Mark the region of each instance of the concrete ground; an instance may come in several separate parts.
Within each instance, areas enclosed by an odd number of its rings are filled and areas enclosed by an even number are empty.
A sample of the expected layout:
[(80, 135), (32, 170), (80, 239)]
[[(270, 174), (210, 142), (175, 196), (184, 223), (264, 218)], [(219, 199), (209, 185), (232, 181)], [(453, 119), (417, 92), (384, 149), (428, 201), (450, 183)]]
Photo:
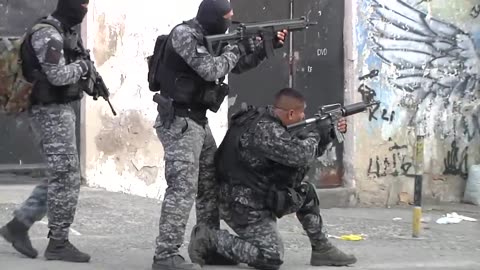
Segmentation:
[[(480, 222), (470, 222), (464, 221), (458, 224), (438, 225), (434, 221), (445, 213), (454, 211), (464, 215), (480, 219), (479, 207), (464, 205), (443, 205), (432, 207), (425, 207), (423, 216), (432, 221), (425, 223), (421, 239), (411, 239), (411, 220), (412, 212), (410, 208), (386, 209), (342, 208), (322, 209), (327, 231), (330, 235), (357, 234), (365, 234), (365, 239), (357, 242), (332, 239), (334, 243), (344, 250), (356, 254), (359, 263), (349, 268), (361, 269), (480, 269)], [(43, 252), (47, 244), (47, 223), (46, 218), (34, 225), (31, 231), (32, 242), (41, 255), (36, 259), (28, 259), (15, 252), (9, 244), (0, 239), (0, 269), (41, 270), (46, 269), (50, 270), (65, 269), (75, 270), (88, 269), (150, 269), (154, 247), (154, 240), (158, 232), (157, 226), (160, 210), (160, 201), (84, 187), (82, 191), (76, 218), (71, 231), (71, 240), (78, 248), (91, 254), (93, 260), (88, 264), (80, 264), (46, 261), (43, 257)], [(281, 269), (332, 269), (329, 267), (312, 267), (308, 265), (310, 250), (308, 240), (292, 214), (280, 220), (279, 226), (284, 239), (286, 251), (285, 265)], [(8, 221), (14, 208), (28, 196), (33, 187), (31, 184), (15, 185), (14, 181), (7, 182), (5, 178), (0, 183), (0, 225)], [(245, 264), (237, 267), (205, 267), (205, 269), (250, 269)], [(187, 237), (193, 225), (190, 221), (187, 228)], [(186, 257), (185, 245), (181, 250)], [(195, 217), (192, 212), (191, 222)]]

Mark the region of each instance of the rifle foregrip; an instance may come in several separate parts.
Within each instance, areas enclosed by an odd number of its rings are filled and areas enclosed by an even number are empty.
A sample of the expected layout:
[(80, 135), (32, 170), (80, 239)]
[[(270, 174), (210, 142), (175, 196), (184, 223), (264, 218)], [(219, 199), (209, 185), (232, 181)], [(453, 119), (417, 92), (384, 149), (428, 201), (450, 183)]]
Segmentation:
[(362, 102), (358, 102), (358, 103), (351, 104), (344, 107), (344, 117), (352, 115), (365, 111), (367, 107), (368, 107), (366, 103)]

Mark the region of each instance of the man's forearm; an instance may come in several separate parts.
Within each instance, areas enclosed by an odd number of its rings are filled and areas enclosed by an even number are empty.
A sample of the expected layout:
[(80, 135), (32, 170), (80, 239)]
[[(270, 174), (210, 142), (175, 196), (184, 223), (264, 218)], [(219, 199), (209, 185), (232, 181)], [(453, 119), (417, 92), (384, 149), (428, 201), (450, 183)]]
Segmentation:
[(239, 61), (235, 67), (232, 71), (232, 73), (237, 74), (239, 74), (247, 71), (256, 67), (261, 64), (266, 57), (265, 51), (263, 48), (262, 42), (256, 46), (256, 50), (252, 53), (248, 55), (241, 57)]

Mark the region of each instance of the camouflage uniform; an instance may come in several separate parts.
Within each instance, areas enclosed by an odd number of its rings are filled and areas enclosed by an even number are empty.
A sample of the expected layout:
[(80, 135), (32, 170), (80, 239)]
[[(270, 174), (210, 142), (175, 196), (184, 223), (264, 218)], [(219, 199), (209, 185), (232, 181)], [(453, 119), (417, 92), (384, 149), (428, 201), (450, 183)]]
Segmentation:
[[(41, 220), (47, 213), (48, 217), (49, 237), (62, 243), (68, 239), (69, 228), (74, 219), (80, 188), (80, 167), (76, 141), (76, 116), (73, 108), (70, 103), (62, 104), (48, 104), (34, 103), (29, 112), (30, 126), (40, 150), (47, 164), (48, 179), (36, 186), (30, 196), (19, 208), (14, 211), (14, 219), (13, 223), (27, 231), (35, 222)], [(49, 83), (54, 86), (62, 86), (76, 84), (88, 71), (88, 65), (83, 59), (68, 64), (62, 48), (64, 40), (61, 34), (52, 26), (44, 26), (31, 35), (31, 44), (44, 74)], [(13, 244), (16, 249), (30, 257), (36, 257), (36, 251), (31, 246), (30, 242), (19, 245), (7, 235), (7, 231), (3, 228), (2, 235)], [(46, 19), (61, 23), (56, 19), (50, 16)], [(86, 260), (86, 254), (82, 254), (81, 262)], [(24, 244), (30, 247), (27, 251), (23, 248)], [(80, 258), (72, 258), (77, 261)]]
[[(47, 163), (49, 175), (49, 179), (36, 187), (30, 196), (14, 214), (17, 218), (28, 226), (41, 219), (48, 212), (49, 226), (52, 239), (68, 239), (69, 225), (73, 222), (80, 188), (80, 179), (79, 164), (75, 128), (76, 118), (73, 108), (70, 104), (52, 104), (50, 105), (33, 105), (29, 113), (31, 128)], [(89, 71), (79, 61), (66, 66), (65, 57), (61, 57), (58, 64), (50, 64), (46, 59), (49, 43), (56, 42), (63, 43), (63, 39), (59, 32), (53, 27), (44, 27), (33, 34), (31, 42), (42, 68), (50, 82), (54, 85), (67, 85), (77, 83), (82, 75)], [(56, 20), (52, 16), (50, 19)]]
[[(295, 213), (310, 240), (312, 247), (326, 247), (329, 252), (337, 250), (329, 244), (325, 235), (322, 231), (323, 224), (319, 208), (319, 202), (315, 188), (312, 184), (302, 180), (311, 162), (323, 153), (325, 148), (333, 140), (333, 132), (332, 128), (326, 128), (323, 133), (312, 132), (301, 138), (291, 136), (280, 121), (271, 120), (276, 118), (271, 107), (267, 107), (267, 114), (271, 117), (263, 118), (241, 135), (239, 153), (244, 166), (263, 173), (255, 174), (267, 183), (277, 183), (280, 179), (278, 165), (297, 168), (299, 173), (297, 179), (290, 179), (290, 184), (298, 194), (297, 200), (291, 203), (283, 215)], [(277, 217), (267, 204), (265, 196), (260, 196), (253, 188), (240, 184), (232, 184), (221, 181), (220, 193), (220, 216), (235, 232), (238, 236), (231, 235), (227, 230), (206, 230), (198, 226), (192, 232), (192, 243), (189, 248), (189, 253), (192, 261), (203, 263), (209, 259), (206, 252), (199, 258), (198, 244), (205, 240), (206, 235), (209, 243), (206, 249), (214, 250), (225, 257), (240, 263), (245, 263), (259, 269), (278, 269), (283, 262), (284, 254), (284, 248), (277, 226)]]
[[(155, 259), (162, 260), (178, 254), (178, 250), (183, 243), (186, 226), (191, 209), (196, 198), (197, 223), (204, 224), (215, 228), (219, 228), (219, 219), (217, 198), (218, 186), (215, 179), (213, 158), (217, 147), (206, 118), (199, 122), (187, 117), (176, 116), (169, 129), (165, 128), (159, 113), (155, 125), (157, 134), (164, 148), (165, 170), (165, 176), (168, 187), (165, 194), (162, 206), (159, 229), (159, 234), (156, 240)], [(178, 25), (172, 32), (172, 45), (174, 49), (197, 74), (207, 81), (214, 81), (225, 76), (230, 72), (241, 73), (260, 64), (265, 57), (263, 50), (259, 49), (255, 53), (240, 57), (235, 45), (225, 47), (221, 56), (215, 57), (208, 53), (207, 49), (198, 43), (197, 38), (201, 27), (195, 18), (191, 22), (198, 27), (192, 27), (187, 24)]]
[[(220, 195), (220, 209), (221, 217), (240, 237), (235, 237), (227, 235), (226, 231), (220, 231), (218, 237), (218, 252), (236, 261), (255, 265), (259, 263), (259, 255), (263, 258), (266, 264), (279, 265), (283, 262), (284, 249), (281, 237), (278, 231), (276, 217), (266, 206), (264, 197), (258, 197), (251, 188), (238, 185), (234, 188), (227, 184), (222, 184)], [(318, 147), (321, 137), (315, 133), (309, 133), (307, 138), (302, 140), (291, 136), (279, 122), (274, 122), (267, 119), (258, 121), (256, 128), (251, 129), (240, 138), (241, 149), (241, 159), (247, 161), (246, 165), (254, 169), (271, 166), (270, 160), (288, 166), (302, 168), (308, 166), (318, 155)], [(314, 187), (304, 181), (301, 185), (301, 199), (295, 205), (291, 205), (287, 213), (296, 213), (299, 220), (313, 244), (317, 242), (325, 241), (325, 236), (322, 232), (322, 219), (319, 212), (318, 203)], [(269, 174), (261, 175), (266, 179), (272, 179), (276, 173), (273, 167)], [(326, 145), (332, 139), (325, 136), (326, 140), (321, 143)], [(273, 112), (269, 108), (268, 112), (273, 116)], [(302, 179), (291, 179), (295, 181)], [(246, 221), (241, 220), (245, 217)]]

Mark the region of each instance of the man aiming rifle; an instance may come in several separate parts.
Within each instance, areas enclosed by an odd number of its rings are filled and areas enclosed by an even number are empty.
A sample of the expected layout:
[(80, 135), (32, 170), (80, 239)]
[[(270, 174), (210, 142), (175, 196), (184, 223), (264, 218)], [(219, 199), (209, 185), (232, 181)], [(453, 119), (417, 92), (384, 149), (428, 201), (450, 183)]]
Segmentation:
[(308, 21), (305, 17), (300, 17), (300, 18), (251, 23), (239, 23), (239, 26), (233, 31), (229, 33), (205, 36), (205, 40), (206, 46), (209, 52), (215, 55), (219, 55), (219, 49), (226, 43), (237, 43), (246, 40), (255, 40), (260, 36), (265, 52), (267, 58), (271, 58), (274, 54), (275, 44), (275, 40), (277, 32), (285, 30), (289, 32), (293, 32), (307, 29), (309, 26), (316, 25), (317, 22)]

